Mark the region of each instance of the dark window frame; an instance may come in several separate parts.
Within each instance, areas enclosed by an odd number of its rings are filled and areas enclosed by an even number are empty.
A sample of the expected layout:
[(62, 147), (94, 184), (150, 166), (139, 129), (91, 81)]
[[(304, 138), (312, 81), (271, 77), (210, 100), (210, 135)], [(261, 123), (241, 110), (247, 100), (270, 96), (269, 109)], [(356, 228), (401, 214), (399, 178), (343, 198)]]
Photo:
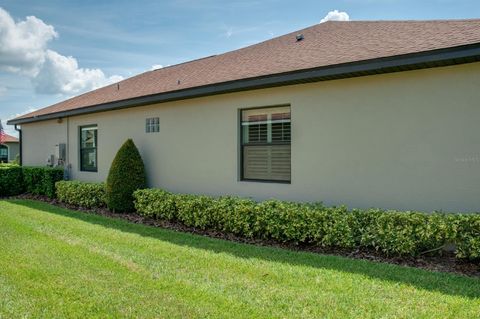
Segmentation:
[[(276, 105), (272, 105), (241, 108), (238, 109), (238, 116), (239, 138), (240, 152), (239, 165), (240, 163), (239, 169), (240, 181), (249, 182), (271, 183), (282, 184), (292, 184), (291, 167), (290, 168), (290, 180), (262, 179), (244, 178), (244, 150), (245, 146), (254, 146), (277, 145), (291, 145), (292, 140), (290, 131), (290, 142), (283, 142), (273, 141), (270, 143), (244, 143), (244, 134), (242, 125), (243, 121), (243, 111), (253, 110), (258, 109), (266, 109), (278, 107), (290, 107), (290, 127), (291, 125), (292, 117), (291, 104), (280, 104)], [(290, 160), (291, 163), (291, 157)]]
[[(98, 172), (98, 125), (94, 124), (89, 125), (79, 126), (79, 170), (82, 172)], [(95, 139), (95, 147), (88, 147), (84, 148), (82, 145), (82, 130), (85, 129), (90, 129), (88, 128), (94, 129), (96, 130)], [(84, 168), (83, 157), (83, 151), (85, 151), (86, 150), (95, 150), (95, 160), (96, 166), (94, 169)]]

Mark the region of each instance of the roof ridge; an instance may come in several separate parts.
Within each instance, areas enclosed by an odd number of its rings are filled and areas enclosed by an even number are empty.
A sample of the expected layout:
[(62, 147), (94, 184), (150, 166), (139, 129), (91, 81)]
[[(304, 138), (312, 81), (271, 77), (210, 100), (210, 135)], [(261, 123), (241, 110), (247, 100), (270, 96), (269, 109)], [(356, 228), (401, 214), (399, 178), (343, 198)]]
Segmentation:
[(269, 41), (280, 38), (289, 36), (290, 35), (297, 34), (306, 30), (311, 29), (330, 22), (335, 23), (342, 23), (347, 22), (360, 23), (365, 22), (372, 23), (405, 22), (435, 22), (474, 21), (480, 21), (480, 18), (472, 18), (470, 19), (449, 19), (415, 20), (416, 19), (408, 20), (359, 20), (337, 21), (332, 20), (321, 22), (284, 34), (274, 37), (266, 39), (260, 42), (254, 43), (246, 46), (231, 50), (187, 61), (152, 70), (138, 74), (139, 75), (150, 72), (155, 71), (161, 70), (167, 68), (173, 67), (201, 60), (223, 55), (246, 49), (252, 47), (257, 46)]

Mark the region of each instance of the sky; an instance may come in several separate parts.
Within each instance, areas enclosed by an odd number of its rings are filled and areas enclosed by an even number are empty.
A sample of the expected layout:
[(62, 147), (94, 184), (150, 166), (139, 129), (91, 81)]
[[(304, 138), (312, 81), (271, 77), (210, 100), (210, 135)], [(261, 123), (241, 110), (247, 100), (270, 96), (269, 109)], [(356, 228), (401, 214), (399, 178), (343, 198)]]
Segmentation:
[(146, 71), (236, 49), (329, 20), (411, 20), (480, 18), (480, 0), (391, 0), (281, 1), (272, 0), (218, 1), (210, 0), (142, 1), (122, 0), (110, 1), (0, 0), (0, 118), (7, 133), (17, 135), (11, 126), (6, 126), (6, 120), (31, 111), (53, 104), (82, 93)]

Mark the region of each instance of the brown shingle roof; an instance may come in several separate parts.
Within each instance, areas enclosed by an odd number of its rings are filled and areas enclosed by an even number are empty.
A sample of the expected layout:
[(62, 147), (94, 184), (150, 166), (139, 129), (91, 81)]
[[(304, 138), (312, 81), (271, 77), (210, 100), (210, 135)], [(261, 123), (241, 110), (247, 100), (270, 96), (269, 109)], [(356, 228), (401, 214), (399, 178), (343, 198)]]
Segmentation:
[[(352, 62), (381, 58), (480, 43), (480, 19), (468, 20), (408, 21), (368, 21), (328, 22), (320, 24), (241, 49), (148, 72), (126, 79), (116, 84), (110, 85), (78, 96), (17, 118), (26, 118), (82, 108), (95, 105), (139, 97), (237, 80)], [(304, 40), (296, 42), (295, 34), (304, 34)]]

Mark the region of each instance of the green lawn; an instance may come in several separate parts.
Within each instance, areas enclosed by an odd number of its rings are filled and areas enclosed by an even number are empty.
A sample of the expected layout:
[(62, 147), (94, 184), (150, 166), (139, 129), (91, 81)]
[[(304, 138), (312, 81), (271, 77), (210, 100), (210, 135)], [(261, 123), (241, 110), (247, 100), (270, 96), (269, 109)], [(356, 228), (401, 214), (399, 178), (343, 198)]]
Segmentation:
[(380, 318), (480, 318), (480, 280), (476, 279), (385, 264), (240, 244), (133, 224), (124, 221), (70, 211), (34, 201), (10, 200), (0, 202), (0, 318), (30, 318), (95, 317), (218, 318), (236, 317), (253, 318)]

